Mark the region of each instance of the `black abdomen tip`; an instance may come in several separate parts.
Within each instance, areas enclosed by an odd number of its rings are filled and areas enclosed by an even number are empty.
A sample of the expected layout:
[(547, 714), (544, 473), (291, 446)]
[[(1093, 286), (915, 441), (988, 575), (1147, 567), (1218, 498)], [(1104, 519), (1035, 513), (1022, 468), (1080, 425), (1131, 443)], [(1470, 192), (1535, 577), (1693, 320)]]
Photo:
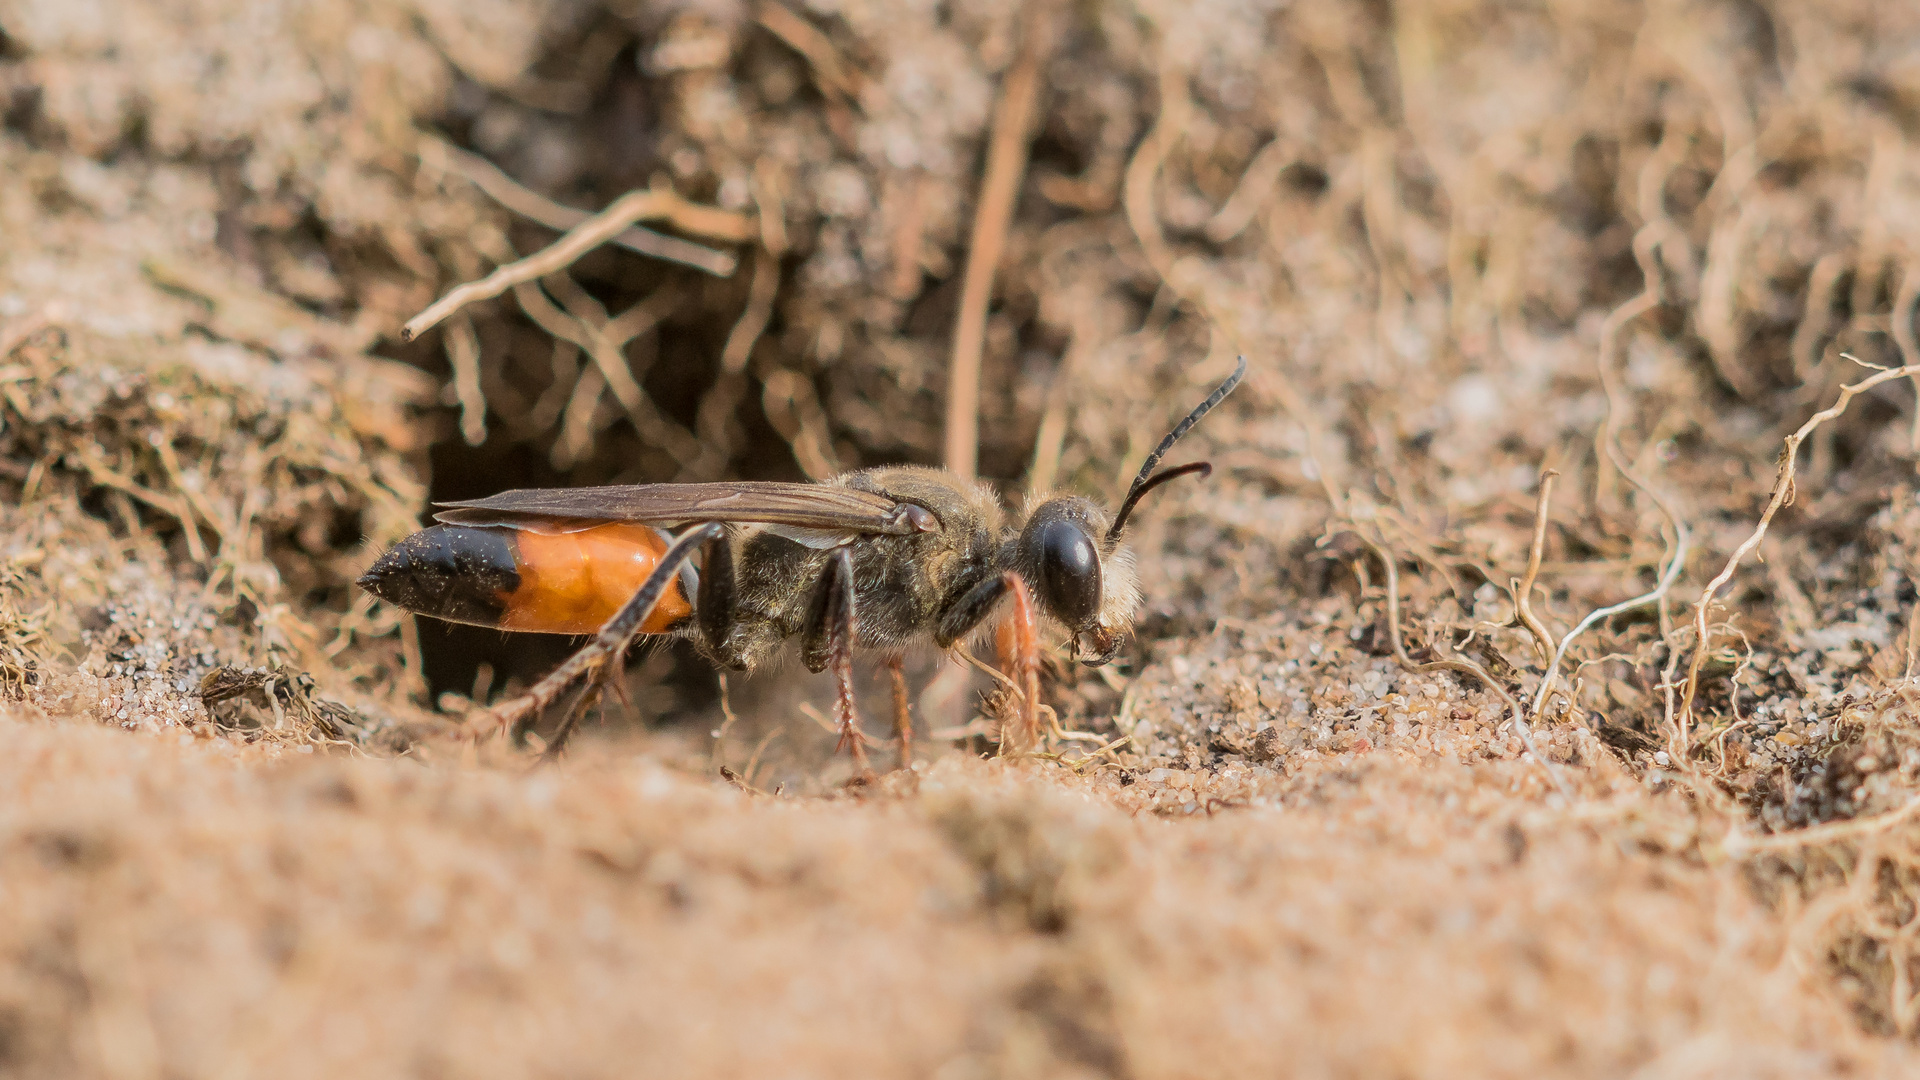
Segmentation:
[(488, 626), (497, 626), (505, 609), (505, 598), (521, 585), (513, 530), (437, 525), (413, 534), (382, 555), (356, 583), (371, 594), (404, 609), (444, 620)]

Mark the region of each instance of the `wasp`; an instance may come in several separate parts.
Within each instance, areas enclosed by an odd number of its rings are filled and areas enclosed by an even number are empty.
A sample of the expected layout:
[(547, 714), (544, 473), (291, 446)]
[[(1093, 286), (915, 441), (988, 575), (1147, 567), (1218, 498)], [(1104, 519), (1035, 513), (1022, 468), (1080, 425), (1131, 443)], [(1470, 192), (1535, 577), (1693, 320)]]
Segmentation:
[(929, 467), (893, 466), (856, 470), (816, 483), (728, 482), (514, 490), (477, 500), (437, 504), (436, 524), (412, 535), (383, 554), (357, 583), (376, 597), (423, 616), (520, 632), (595, 635), (589, 643), (522, 695), (491, 710), (503, 728), (537, 715), (583, 678), (588, 684), (569, 710), (548, 749), (554, 753), (582, 710), (606, 687), (619, 688), (622, 658), (637, 635), (683, 636), (720, 668), (748, 672), (764, 667), (795, 637), (806, 668), (834, 674), (838, 733), (863, 773), (868, 769), (853, 699), (851, 661), (856, 648), (883, 655), (894, 677), (894, 724), (903, 767), (912, 757), (901, 655), (926, 639), (945, 650), (985, 629), (1004, 602), (1012, 611), (999, 622), (1001, 652), (1026, 676), (1025, 699), (1032, 709), (1038, 627), (1064, 633), (1072, 656), (1091, 667), (1113, 659), (1141, 603), (1133, 554), (1123, 541), (1130, 517), (1144, 496), (1174, 478), (1211, 473), (1205, 461), (1155, 471), (1172, 446), (1235, 388), (1247, 371), (1242, 357), (1233, 374), (1181, 421), (1146, 459), (1122, 503), (1111, 513), (1089, 498), (1069, 494), (1030, 498), (1022, 512), (1009, 515), (992, 487)]

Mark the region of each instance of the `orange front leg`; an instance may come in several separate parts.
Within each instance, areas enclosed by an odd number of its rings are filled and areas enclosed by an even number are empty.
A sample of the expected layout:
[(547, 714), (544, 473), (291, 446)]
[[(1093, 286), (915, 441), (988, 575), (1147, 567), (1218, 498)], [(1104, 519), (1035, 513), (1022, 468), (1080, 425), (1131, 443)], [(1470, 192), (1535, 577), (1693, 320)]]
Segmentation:
[(898, 741), (898, 770), (908, 770), (912, 766), (912, 725), (908, 692), (902, 658), (895, 656), (887, 659), (886, 663), (891, 678), (895, 734)]
[(1010, 609), (996, 627), (995, 640), (1001, 669), (1013, 683), (1022, 699), (1018, 737), (1013, 737), (1003, 720), (1000, 751), (1032, 749), (1040, 743), (1038, 687), (1039, 650), (1035, 609), (1028, 587), (1020, 575), (1009, 570), (1002, 577), (1011, 601)]

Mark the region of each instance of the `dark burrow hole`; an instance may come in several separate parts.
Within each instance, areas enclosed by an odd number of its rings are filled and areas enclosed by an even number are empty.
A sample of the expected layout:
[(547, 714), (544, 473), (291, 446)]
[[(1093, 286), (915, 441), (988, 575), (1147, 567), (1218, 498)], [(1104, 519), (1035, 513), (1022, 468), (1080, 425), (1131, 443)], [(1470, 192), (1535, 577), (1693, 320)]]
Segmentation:
[[(456, 146), (482, 156), (527, 187), (559, 202), (591, 211), (669, 170), (660, 148), (659, 104), (667, 90), (638, 63), (652, 46), (648, 31), (607, 17), (582, 31), (606, 66), (587, 108), (572, 116), (546, 112), (469, 81), (452, 90), (439, 121), (440, 134)], [(623, 350), (647, 396), (665, 418), (698, 435), (702, 405), (719, 380), (720, 356), (747, 302), (752, 253), (740, 248), (741, 267), (728, 279), (607, 246), (588, 254), (568, 269), (571, 278), (612, 316), (668, 287), (681, 293), (662, 325)], [(680, 466), (661, 446), (642, 439), (609, 393), (601, 400), (598, 428), (586, 453), (571, 462), (555, 455), (562, 423), (534, 432), (503, 413), (511, 411), (490, 388), (486, 438), (477, 446), (464, 441), (458, 405), (443, 402), (428, 460), (430, 501), (477, 498), (514, 488), (669, 482), (682, 477)], [(419, 642), (432, 698), (488, 687), (494, 700), (543, 676), (584, 643), (585, 638), (503, 632), (421, 618)], [(759, 371), (785, 367), (825, 382), (806, 358), (792, 356), (778, 303), (748, 366), (747, 386), (731, 416), (730, 451), (717, 477), (793, 481), (806, 479), (789, 444), (765, 416)], [(521, 412), (554, 382), (556, 339), (528, 319), (510, 295), (467, 309), (480, 343), (485, 381), (521, 394)], [(636, 645), (627, 665), (645, 719), (716, 711), (716, 672), (683, 641)], [(878, 447), (834, 420), (826, 386), (816, 388), (847, 466), (900, 461), (899, 447)], [(451, 371), (440, 331), (394, 353), (451, 384)], [(529, 254), (552, 242), (559, 234), (516, 218), (509, 232), (516, 251)], [(789, 63), (789, 59), (759, 46), (743, 50), (741, 62)], [(781, 296), (788, 297), (804, 249), (784, 260)], [(690, 198), (710, 202), (715, 194), (696, 183), (675, 185)], [(617, 49), (604, 44), (608, 35), (626, 35)], [(539, 65), (542, 71), (566, 60), (557, 54)], [(743, 75), (737, 82), (745, 92), (754, 82)], [(635, 715), (618, 705), (609, 715)]]
[[(454, 87), (439, 119), (440, 133), (453, 144), (487, 159), (524, 185), (563, 204), (594, 210), (667, 168), (657, 152), (659, 88), (638, 62), (650, 43), (608, 15), (580, 33), (605, 67), (588, 107), (574, 115), (545, 112), (469, 81)], [(556, 451), (562, 424), (531, 432), (523, 417), (555, 381), (555, 339), (526, 317), (510, 295), (468, 309), (480, 343), (485, 383), (522, 396), (510, 404), (489, 390), (486, 439), (470, 446), (461, 433), (459, 406), (445, 403), (428, 460), (430, 501), (476, 498), (515, 488), (667, 482), (675, 479), (681, 466), (660, 447), (642, 440), (610, 394), (604, 394), (587, 451), (573, 460)], [(682, 294), (658, 329), (623, 349), (646, 395), (663, 416), (690, 432), (698, 430), (700, 405), (717, 381), (719, 356), (746, 301), (750, 263), (726, 279), (610, 247), (591, 252), (568, 268), (571, 278), (612, 316), (667, 288)], [(541, 677), (587, 641), (581, 637), (506, 632), (421, 618), (419, 639), (424, 668), (433, 698), (488, 687), (494, 699)], [(752, 379), (732, 417), (733, 439), (723, 476), (804, 480), (787, 443), (761, 414), (759, 382)], [(632, 678), (652, 685), (647, 698), (705, 710), (715, 703), (715, 675), (684, 643), (668, 643), (664, 650), (655, 642), (634, 648), (628, 666)], [(444, 338), (435, 331), (398, 354), (450, 383)], [(552, 242), (559, 234), (516, 218), (509, 233), (516, 251), (529, 254)], [(782, 327), (777, 307), (758, 348), (776, 349)], [(558, 54), (541, 62), (537, 71), (562, 63)], [(580, 354), (573, 360), (583, 372), (593, 361)], [(691, 198), (710, 198), (712, 193), (682, 188)], [(657, 719), (660, 709), (643, 707), (640, 715)], [(608, 48), (608, 35), (625, 39)]]

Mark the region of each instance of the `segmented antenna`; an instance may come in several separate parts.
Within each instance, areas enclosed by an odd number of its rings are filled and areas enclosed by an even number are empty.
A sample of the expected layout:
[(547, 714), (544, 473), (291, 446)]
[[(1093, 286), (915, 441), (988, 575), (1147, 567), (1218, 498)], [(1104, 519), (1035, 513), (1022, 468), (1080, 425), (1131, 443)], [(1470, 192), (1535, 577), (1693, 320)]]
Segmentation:
[(1168, 469), (1136, 485), (1121, 507), (1106, 537), (1111, 541), (1119, 537), (1133, 508), (1147, 493), (1166, 482), (1186, 475), (1197, 474), (1203, 477), (1211, 474), (1211, 464), (1206, 462), (1197, 462)]
[(1145, 460), (1116, 516), (1107, 534), (1108, 541), (1116, 540), (1121, 534), (1132, 510), (1145, 494), (1169, 480), (1195, 473), (1203, 475), (1210, 473), (1210, 465), (1203, 462), (1169, 469), (1157, 475), (1152, 472), (1171, 448), (1200, 420), (1236, 388), (1246, 374), (1247, 364), (1244, 356), (1239, 356), (1235, 371), (1217, 389), (1195, 408), (1168, 434)]

